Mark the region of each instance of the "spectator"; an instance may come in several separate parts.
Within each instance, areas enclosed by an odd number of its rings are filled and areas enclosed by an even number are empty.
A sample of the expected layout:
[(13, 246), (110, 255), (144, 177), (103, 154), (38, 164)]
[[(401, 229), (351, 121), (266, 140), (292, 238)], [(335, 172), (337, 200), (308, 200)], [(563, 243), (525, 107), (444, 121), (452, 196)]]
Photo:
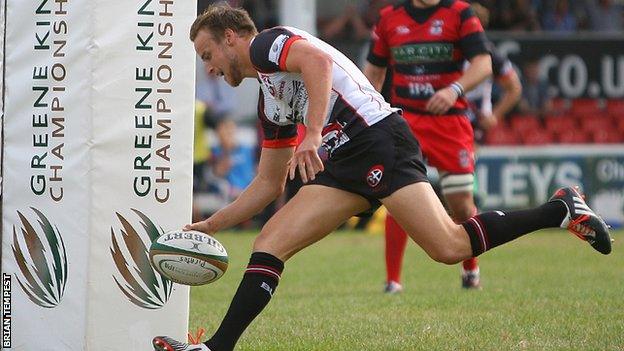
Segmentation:
[[(196, 72), (196, 95), (194, 141), (194, 169), (193, 190), (195, 194), (208, 191), (221, 192), (228, 188), (226, 183), (221, 179), (214, 177), (214, 172), (222, 169), (228, 161), (222, 161), (218, 165), (211, 162), (209, 143), (205, 136), (206, 128), (214, 129), (217, 135), (218, 143), (227, 147), (233, 143), (230, 139), (234, 136), (228, 132), (232, 129), (229, 125), (234, 123), (230, 120), (230, 115), (235, 106), (234, 90), (221, 79), (207, 73), (204, 69), (204, 65), (198, 62)], [(201, 210), (194, 201), (193, 216), (201, 216)]]
[(549, 91), (548, 80), (540, 74), (539, 63), (539, 59), (531, 59), (523, 65), (522, 90), (522, 97), (519, 106), (520, 113), (533, 114), (542, 117), (546, 114), (552, 111), (552, 97)]
[(500, 30), (527, 31), (535, 31), (540, 29), (539, 20), (538, 22), (536, 12), (530, 0), (512, 0), (498, 5), (498, 8), (492, 22), (492, 28)]
[(228, 186), (226, 195), (228, 202), (238, 197), (243, 190), (247, 187), (255, 175), (255, 156), (253, 148), (249, 145), (243, 145), (238, 142), (236, 124), (230, 120), (224, 120), (220, 126), (221, 132), (227, 137), (219, 139), (221, 142), (212, 148), (211, 164), (213, 165), (213, 174), (218, 177), (227, 181)]
[(623, 19), (622, 20), (623, 12), (622, 5), (617, 5), (613, 3), (613, 0), (592, 0), (587, 2), (587, 11), (589, 18), (590, 29), (594, 31), (607, 32), (620, 32), (624, 30)]
[[(471, 117), (476, 143), (481, 143), (484, 132), (496, 126), (500, 121), (505, 119), (506, 115), (515, 107), (521, 96), (522, 87), (518, 76), (511, 62), (506, 56), (501, 54), (490, 41), (487, 46), (490, 52), (492, 59), (492, 68), (493, 72), (492, 77), (483, 82), (466, 94), (466, 95), (476, 116)], [(475, 14), (479, 19), (483, 27), (487, 28), (489, 24), (489, 13), (488, 9), (478, 3), (473, 3), (471, 6)], [(469, 66), (468, 62), (465, 62), (464, 70)], [(494, 100), (495, 92), (501, 92)]]
[(563, 33), (576, 31), (578, 23), (575, 17), (570, 10), (568, 0), (556, 0), (555, 8), (546, 12), (542, 20), (544, 30)]
[(357, 61), (357, 57), (363, 44), (369, 37), (369, 29), (366, 25), (356, 5), (350, 2), (331, 0), (319, 0), (317, 3), (317, 9), (318, 19), (317, 26), (320, 38), (329, 43), (354, 61)]

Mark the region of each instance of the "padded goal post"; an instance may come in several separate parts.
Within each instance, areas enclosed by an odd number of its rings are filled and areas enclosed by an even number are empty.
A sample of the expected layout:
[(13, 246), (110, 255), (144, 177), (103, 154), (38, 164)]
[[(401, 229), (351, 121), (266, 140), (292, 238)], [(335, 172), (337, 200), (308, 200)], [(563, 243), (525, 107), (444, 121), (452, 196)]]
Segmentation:
[(153, 240), (166, 231), (180, 228), (190, 221), (192, 196), (192, 157), (195, 55), (187, 34), (196, 14), (196, 1), (180, 0), (74, 1), (70, 0), (0, 1), (6, 12), (6, 25), (2, 31), (4, 40), (3, 139), (2, 247), (3, 309), (11, 312), (3, 320), (3, 350), (145, 350), (150, 348), (152, 336), (164, 334), (185, 340), (188, 324), (189, 287), (171, 283), (156, 273), (148, 262), (147, 250)]

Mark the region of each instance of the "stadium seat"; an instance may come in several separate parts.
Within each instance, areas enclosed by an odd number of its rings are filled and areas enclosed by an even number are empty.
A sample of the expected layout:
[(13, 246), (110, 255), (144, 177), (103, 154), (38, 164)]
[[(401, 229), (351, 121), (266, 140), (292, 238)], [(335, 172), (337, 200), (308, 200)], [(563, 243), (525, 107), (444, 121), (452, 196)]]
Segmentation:
[(609, 115), (614, 116), (624, 116), (624, 99), (611, 99), (606, 102), (606, 111)]
[(585, 131), (591, 133), (595, 131), (611, 129), (617, 128), (617, 126), (612, 118), (606, 117), (601, 117), (587, 118), (588, 117), (579, 119), (581, 128)]
[(537, 129), (523, 135), (522, 138), (524, 145), (541, 145), (550, 144), (554, 143), (554, 139), (553, 134), (548, 130), (541, 129)]
[(502, 124), (498, 126), (487, 131), (485, 139), (485, 144), (495, 146), (508, 145), (517, 145), (521, 143), (521, 141), (516, 131), (510, 129)]
[(620, 132), (624, 133), (624, 115), (620, 116), (613, 116), (612, 119), (616, 127)]
[(539, 129), (541, 129), (541, 125), (539, 120), (536, 115), (528, 114), (521, 115), (515, 115), (511, 117), (510, 121), (511, 129), (519, 133), (524, 134), (524, 132)]
[(590, 141), (588, 135), (584, 130), (576, 129), (570, 129), (561, 131), (558, 135), (558, 139), (559, 143), (566, 144), (576, 144), (589, 143)]
[(562, 116), (554, 115), (549, 115), (544, 119), (544, 123), (547, 130), (553, 133), (560, 133), (565, 130), (570, 129), (578, 128), (576, 120), (570, 116), (566, 115), (560, 115)]
[(620, 131), (616, 129), (606, 129), (602, 130), (596, 130), (591, 133), (593, 143), (603, 144), (620, 143), (624, 142), (624, 134)]
[(576, 116), (583, 117), (591, 117), (601, 115), (603, 112), (604, 101), (598, 99), (580, 98), (572, 100), (570, 113)]
[(555, 114), (556, 113), (562, 113), (567, 111), (570, 107), (570, 102), (568, 99), (562, 98), (555, 98), (553, 99), (552, 100), (552, 106)]

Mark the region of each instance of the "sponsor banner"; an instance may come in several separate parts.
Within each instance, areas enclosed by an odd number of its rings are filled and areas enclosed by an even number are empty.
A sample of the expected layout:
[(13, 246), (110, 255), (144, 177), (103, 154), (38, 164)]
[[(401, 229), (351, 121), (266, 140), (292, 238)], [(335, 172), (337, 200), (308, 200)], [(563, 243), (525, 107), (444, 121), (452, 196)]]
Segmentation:
[(609, 147), (584, 145), (580, 147), (561, 146), (514, 148), (500, 147), (485, 147), (480, 149), (476, 169), (478, 184), (478, 192), (482, 194), (481, 210), (504, 209), (516, 209), (536, 206), (545, 202), (559, 186), (579, 185), (586, 194), (589, 205), (611, 225), (621, 227), (624, 223), (624, 149), (621, 145)]
[(122, 339), (126, 350), (138, 350), (148, 348), (154, 335), (172, 335), (183, 341), (187, 333), (189, 288), (164, 279), (151, 268), (147, 254), (151, 241), (166, 231), (180, 228), (190, 221), (192, 190), (192, 157), (195, 55), (188, 33), (196, 11), (195, 2), (178, 0), (139, 0), (116, 2), (114, 6), (107, 0), (91, 1), (95, 19), (92, 29), (95, 38), (92, 98), (89, 105), (93, 112), (92, 129), (92, 201), (89, 299), (96, 302), (88, 312), (94, 316), (115, 316), (115, 318), (90, 318), (88, 349), (100, 350), (112, 339)]
[(140, 350), (149, 348), (153, 335), (165, 334), (184, 339), (187, 331), (189, 288), (172, 283), (158, 275), (149, 264), (147, 252), (152, 240), (166, 231), (179, 228), (190, 220), (192, 181), (192, 133), (195, 55), (187, 32), (195, 16), (195, 1), (157, 0), (139, 0), (111, 3), (107, 1), (58, 1), (38, 0), (33, 2), (13, 1), (7, 4), (5, 100), (4, 186), (2, 216), (2, 252), (3, 296), (8, 286), (9, 314), (3, 308), (3, 323), (10, 324), (6, 349), (18, 350)]
[(539, 59), (540, 73), (548, 78), (550, 88), (555, 96), (570, 98), (584, 97), (617, 99), (624, 98), (624, 54), (621, 49), (624, 45), (624, 35), (599, 35), (595, 34), (573, 35), (561, 35), (540, 33), (536, 35), (496, 34), (489, 35), (501, 52), (507, 54), (511, 61), (522, 69), (524, 63), (530, 60)]
[(91, 64), (86, 52), (89, 43), (85, 15), (90, 10), (87, 2), (7, 1), (6, 6), (5, 50), (4, 137), (2, 228), (2, 272), (8, 275), (7, 283), (11, 288), (8, 298), (11, 302), (11, 340), (3, 347), (13, 350), (48, 350), (59, 349), (59, 345), (69, 345), (76, 350), (85, 348), (87, 294), (86, 289), (88, 261), (89, 225), (89, 165), (88, 146), (90, 109), (85, 102), (89, 100), (89, 83), (88, 74)]

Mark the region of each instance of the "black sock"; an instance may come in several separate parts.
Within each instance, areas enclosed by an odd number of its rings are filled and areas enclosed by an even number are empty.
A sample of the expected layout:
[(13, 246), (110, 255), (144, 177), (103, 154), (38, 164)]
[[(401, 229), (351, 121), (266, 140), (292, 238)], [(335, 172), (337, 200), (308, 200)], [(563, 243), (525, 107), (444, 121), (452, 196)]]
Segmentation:
[(241, 282), (233, 298), (229, 308), (220, 326), (214, 335), (205, 343), (211, 351), (231, 351), (244, 331), (253, 320), (264, 308), (269, 302), (278, 284), (284, 265), (282, 261), (270, 254), (262, 252), (254, 252), (251, 256), (250, 260)]
[(559, 227), (563, 219), (567, 212), (565, 205), (559, 201), (552, 201), (533, 209), (509, 212), (500, 211), (488, 212), (477, 215), (471, 218), (462, 224), (468, 233), (471, 243), (474, 258), (475, 257), (490, 249), (515, 239), (523, 235), (540, 229), (547, 228)]

